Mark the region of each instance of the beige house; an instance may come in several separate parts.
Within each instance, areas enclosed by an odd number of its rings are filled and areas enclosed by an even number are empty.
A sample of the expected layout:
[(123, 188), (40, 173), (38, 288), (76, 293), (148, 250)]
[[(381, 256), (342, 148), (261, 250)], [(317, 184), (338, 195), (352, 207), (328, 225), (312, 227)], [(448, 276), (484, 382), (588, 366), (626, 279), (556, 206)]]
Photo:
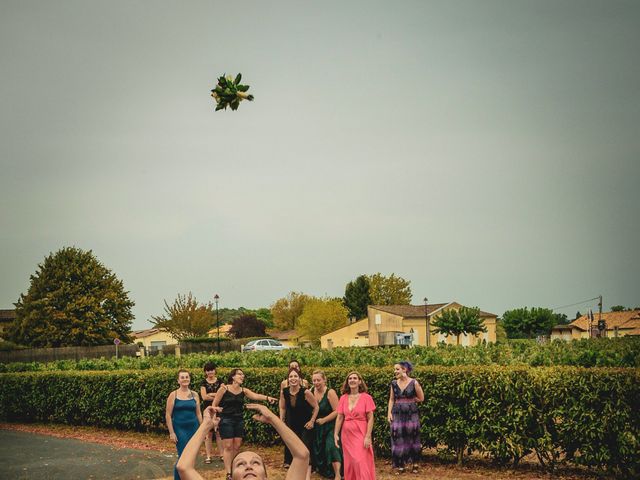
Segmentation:
[(166, 345), (171, 345), (176, 344), (179, 342), (167, 332), (157, 328), (153, 328), (151, 329), (141, 330), (132, 332), (131, 336), (135, 343), (142, 343), (146, 350), (157, 350)]
[[(463, 306), (456, 302), (427, 305), (427, 313), (424, 305), (368, 306), (368, 317), (322, 336), (321, 343), (322, 348), (329, 348), (337, 346), (351, 346), (412, 345), (425, 345), (426, 335), (426, 313), (431, 323), (443, 310), (458, 309)], [(460, 344), (464, 346), (471, 346), (483, 341), (490, 342), (496, 342), (496, 327), (497, 315), (481, 311), (480, 316), (487, 331), (476, 336), (468, 335), (460, 335)], [(430, 345), (434, 346), (438, 343), (455, 344), (457, 338), (435, 333), (434, 328), (430, 323)]]
[[(601, 318), (605, 323), (604, 337), (616, 337), (632, 335), (640, 335), (640, 310), (636, 310), (613, 312), (602, 312)], [(590, 338), (589, 331), (590, 325), (592, 330), (592, 336), (601, 336), (601, 332), (598, 328), (598, 321), (600, 320), (600, 314), (596, 313), (593, 316), (593, 322), (590, 321), (587, 315), (583, 315), (567, 325), (559, 325), (552, 328), (551, 335), (551, 340), (558, 339), (568, 341), (586, 338)]]
[(321, 348), (326, 349), (330, 349), (334, 347), (344, 347), (365, 346), (369, 346), (369, 334), (368, 319), (366, 318), (362, 320), (354, 322), (342, 328), (321, 336)]

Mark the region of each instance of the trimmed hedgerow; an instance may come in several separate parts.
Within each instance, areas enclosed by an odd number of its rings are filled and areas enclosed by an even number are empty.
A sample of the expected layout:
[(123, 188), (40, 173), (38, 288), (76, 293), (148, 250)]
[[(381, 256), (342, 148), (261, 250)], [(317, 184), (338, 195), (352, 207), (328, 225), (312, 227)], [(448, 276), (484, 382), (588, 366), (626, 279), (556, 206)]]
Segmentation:
[[(640, 396), (640, 371), (636, 369), (617, 369), (562, 367), (541, 368), (485, 366), (469, 367), (432, 367), (416, 367), (414, 374), (423, 386), (426, 399), (420, 406), (423, 445), (449, 450), (461, 460), (466, 451), (475, 451), (488, 456), (498, 462), (517, 464), (523, 456), (534, 452), (543, 466), (552, 469), (562, 463), (586, 466), (630, 476), (640, 474), (640, 411), (637, 400)], [(168, 393), (177, 386), (175, 370), (157, 369), (140, 371), (75, 372), (69, 371), (0, 374), (0, 419), (12, 421), (39, 421), (141, 430), (163, 428), (165, 403)], [(389, 453), (389, 427), (386, 421), (386, 414), (391, 368), (359, 367), (377, 406), (374, 430), (374, 442), (378, 451), (384, 454)], [(257, 392), (277, 396), (281, 379), (286, 375), (286, 368), (245, 368), (246, 386)], [(251, 421), (247, 412), (247, 440), (252, 443), (271, 444), (277, 442), (272, 429)], [(350, 367), (325, 368), (329, 385), (338, 391)], [(193, 369), (193, 385), (199, 384), (200, 371)], [(219, 376), (224, 379), (230, 368), (219, 368)]]

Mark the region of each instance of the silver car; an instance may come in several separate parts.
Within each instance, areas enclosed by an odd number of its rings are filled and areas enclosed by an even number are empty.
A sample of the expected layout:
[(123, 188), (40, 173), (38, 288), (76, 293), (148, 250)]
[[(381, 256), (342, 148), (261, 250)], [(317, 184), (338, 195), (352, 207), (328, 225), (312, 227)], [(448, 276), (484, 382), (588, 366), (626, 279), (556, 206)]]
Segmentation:
[(289, 348), (278, 341), (273, 339), (256, 339), (258, 340), (253, 340), (242, 346), (242, 352), (259, 351), (277, 351), (284, 350)]

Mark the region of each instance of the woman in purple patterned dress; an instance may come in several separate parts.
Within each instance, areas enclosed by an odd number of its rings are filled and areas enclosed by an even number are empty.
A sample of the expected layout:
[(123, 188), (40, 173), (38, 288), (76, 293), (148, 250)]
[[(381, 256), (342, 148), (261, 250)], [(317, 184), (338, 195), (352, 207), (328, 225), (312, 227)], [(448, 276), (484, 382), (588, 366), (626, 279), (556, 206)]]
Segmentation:
[(391, 382), (388, 406), (388, 420), (390, 424), (392, 460), (394, 467), (401, 473), (410, 468), (413, 473), (417, 473), (417, 465), (421, 455), (420, 426), (420, 421), (417, 403), (424, 401), (424, 394), (422, 388), (418, 382), (409, 376), (413, 366), (408, 362), (404, 361), (394, 365), (394, 373), (395, 379)]

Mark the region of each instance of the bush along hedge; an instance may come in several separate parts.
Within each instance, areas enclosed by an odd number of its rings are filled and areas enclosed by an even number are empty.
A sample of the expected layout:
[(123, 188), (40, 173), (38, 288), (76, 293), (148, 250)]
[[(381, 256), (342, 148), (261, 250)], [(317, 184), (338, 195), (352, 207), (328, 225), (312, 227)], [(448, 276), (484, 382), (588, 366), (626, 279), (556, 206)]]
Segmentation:
[[(541, 368), (488, 366), (484, 367), (417, 367), (414, 373), (424, 388), (425, 401), (420, 407), (423, 445), (451, 452), (461, 462), (466, 452), (475, 451), (503, 464), (516, 464), (526, 455), (534, 453), (544, 467), (552, 470), (561, 464), (580, 465), (626, 476), (640, 475), (640, 372), (636, 369), (614, 369), (562, 367)], [(10, 373), (0, 375), (0, 418), (9, 421), (31, 422), (35, 421), (141, 430), (164, 428), (164, 408), (168, 392), (177, 387), (175, 370), (158, 369), (141, 371), (78, 372), (70, 371)], [(362, 366), (360, 370), (376, 403), (374, 443), (379, 454), (388, 454), (390, 450), (386, 411), (392, 370)], [(280, 381), (286, 376), (286, 368), (245, 368), (245, 386), (259, 393), (278, 395)], [(272, 428), (251, 421), (247, 412), (247, 442), (268, 445), (276, 443)], [(330, 386), (339, 391), (350, 368), (325, 368)], [(199, 385), (200, 369), (192, 371), (192, 385)], [(229, 368), (219, 368), (219, 376), (224, 379)]]
[[(324, 367), (374, 366), (379, 367), (391, 366), (399, 358), (405, 358), (417, 365), (463, 366), (468, 365), (557, 366), (561, 365), (587, 367), (640, 367), (640, 337), (623, 337), (619, 338), (588, 339), (566, 342), (558, 340), (541, 345), (534, 341), (526, 340), (497, 344), (491, 343), (468, 347), (439, 344), (435, 347), (419, 347), (404, 349), (399, 347), (381, 348), (337, 348), (326, 350), (301, 348), (279, 352), (259, 352), (243, 353), (236, 351), (220, 353), (194, 353), (177, 357), (173, 355), (162, 355), (142, 358), (124, 357), (117, 360), (103, 358), (79, 360), (63, 360), (47, 363), (29, 362), (0, 364), (0, 372), (59, 370), (125, 370), (159, 368), (187, 368), (198, 369), (209, 360), (221, 367), (286, 367), (290, 359), (295, 357), (303, 364)], [(211, 339), (210, 348), (215, 350), (215, 339)], [(243, 339), (244, 344), (249, 339)]]

